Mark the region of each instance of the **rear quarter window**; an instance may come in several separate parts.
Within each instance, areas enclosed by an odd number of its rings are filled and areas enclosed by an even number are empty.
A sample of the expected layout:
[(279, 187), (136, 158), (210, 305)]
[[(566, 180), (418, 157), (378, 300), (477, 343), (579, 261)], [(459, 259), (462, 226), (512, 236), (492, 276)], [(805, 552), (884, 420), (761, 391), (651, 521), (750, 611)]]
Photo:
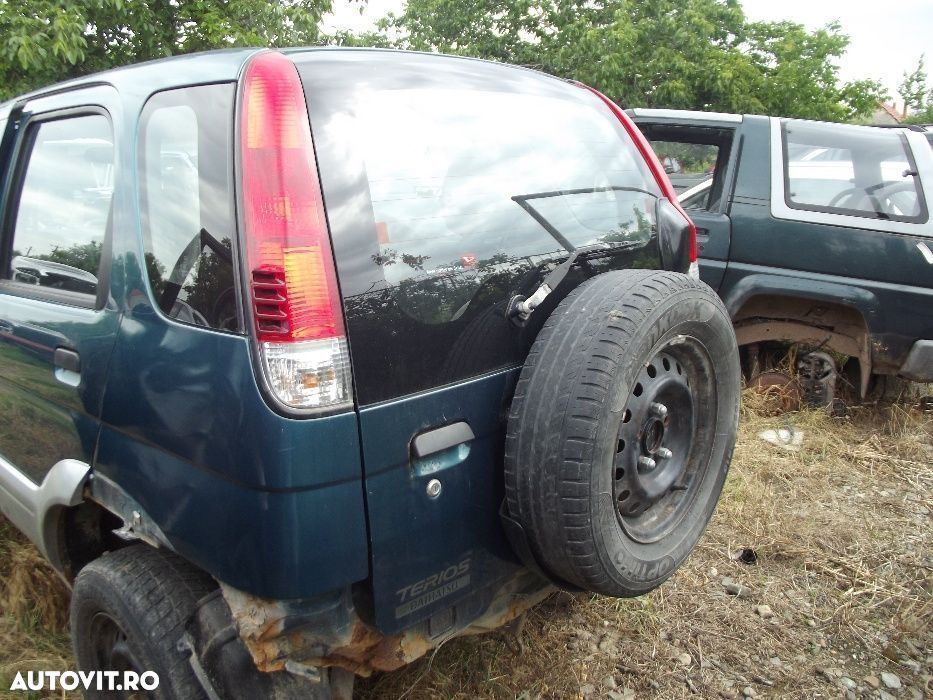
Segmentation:
[(659, 193), (656, 182), (615, 116), (589, 91), (537, 73), (469, 60), (376, 52), (298, 62), (304, 82), (345, 305), (358, 396), (364, 404), (463, 379), (523, 361), (521, 336), (505, 317), (505, 305), (512, 296), (537, 279), (535, 272), (578, 246), (622, 247), (649, 256), (655, 242), (654, 217)]
[(927, 217), (927, 208), (917, 168), (905, 137), (895, 130), (789, 120), (782, 122), (783, 158), (785, 199), (787, 206), (793, 209), (912, 223), (924, 222)]
[(230, 83), (182, 88), (158, 93), (147, 102), (142, 115), (139, 142), (141, 216), (147, 275), (156, 303), (163, 313), (179, 322), (226, 331), (239, 332), (242, 328), (234, 285), (233, 241), (235, 237), (232, 177), (232, 130), (234, 86)]

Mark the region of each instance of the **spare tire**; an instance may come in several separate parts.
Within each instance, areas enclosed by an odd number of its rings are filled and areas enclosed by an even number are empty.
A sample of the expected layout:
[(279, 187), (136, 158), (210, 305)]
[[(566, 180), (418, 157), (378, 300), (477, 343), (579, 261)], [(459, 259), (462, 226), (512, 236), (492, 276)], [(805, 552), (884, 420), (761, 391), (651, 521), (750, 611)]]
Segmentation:
[(571, 292), (544, 323), (523, 367), (509, 414), (505, 454), (506, 509), (508, 517), (522, 526), (535, 564), (556, 581), (609, 596), (628, 597), (643, 594), (667, 580), (694, 548), (713, 512), (727, 474), (737, 431), (740, 388), (739, 357), (731, 321), (719, 298), (707, 285), (679, 273), (635, 270), (599, 274)]

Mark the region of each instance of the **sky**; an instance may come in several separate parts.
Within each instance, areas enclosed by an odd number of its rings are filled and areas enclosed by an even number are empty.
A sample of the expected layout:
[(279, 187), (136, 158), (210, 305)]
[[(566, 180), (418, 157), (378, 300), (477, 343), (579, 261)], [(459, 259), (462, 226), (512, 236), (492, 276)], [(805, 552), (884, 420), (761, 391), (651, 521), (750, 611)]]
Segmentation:
[[(849, 35), (851, 40), (847, 53), (840, 62), (840, 77), (844, 81), (866, 78), (880, 80), (899, 107), (901, 102), (895, 91), (905, 71), (913, 71), (921, 54), (927, 53), (927, 73), (933, 77), (933, 0), (896, 0), (890, 4), (864, 0), (745, 0), (742, 4), (748, 19), (769, 21), (790, 20), (803, 24), (810, 29), (819, 28), (834, 20), (840, 20), (843, 32)], [(368, 0), (361, 16), (360, 3), (347, 0), (334, 0), (335, 13), (325, 20), (325, 27), (330, 30), (337, 28), (358, 31), (372, 28), (374, 21), (389, 11), (400, 12), (405, 0)], [(927, 83), (933, 88), (933, 80)]]

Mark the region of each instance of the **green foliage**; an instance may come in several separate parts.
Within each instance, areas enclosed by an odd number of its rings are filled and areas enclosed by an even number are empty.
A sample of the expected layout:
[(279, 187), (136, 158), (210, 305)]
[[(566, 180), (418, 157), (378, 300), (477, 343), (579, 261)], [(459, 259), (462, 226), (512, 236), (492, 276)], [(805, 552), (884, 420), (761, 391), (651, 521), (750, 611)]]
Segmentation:
[(898, 92), (904, 100), (906, 109), (917, 111), (922, 110), (930, 99), (926, 89), (927, 75), (925, 68), (925, 55), (921, 54), (916, 69), (908, 75), (905, 71), (902, 81), (898, 86)]
[(813, 32), (794, 22), (748, 23), (739, 0), (524, 0), (506, 5), (485, 0), (411, 0), (400, 16), (389, 15), (382, 24), (383, 31), (399, 35), (398, 45), (413, 49), (448, 52), (534, 66), (551, 73), (591, 84), (626, 106), (682, 108), (768, 114), (843, 121), (871, 112), (885, 94), (878, 82), (863, 80), (839, 85), (837, 63), (849, 42), (836, 22)]
[(331, 0), (38, 0), (27, 4), (0, 0), (0, 33), (6, 40), (0, 50), (0, 100), (61, 80), (120, 65), (211, 48), (251, 45), (278, 46), (326, 42), (354, 46), (392, 46), (467, 55), (526, 65), (591, 84), (627, 106), (668, 107), (783, 115), (843, 121), (870, 113), (884, 94), (879, 83), (863, 80), (839, 85), (837, 63), (849, 41), (836, 23), (812, 32), (793, 22), (753, 23), (746, 19), (739, 0), (516, 0), (506, 3), (483, 0), (410, 0), (402, 14), (385, 17), (377, 31), (358, 35), (343, 31), (327, 38), (319, 32), (320, 18), (331, 9)]
[(909, 115), (905, 121), (909, 123), (920, 124), (933, 124), (933, 89), (927, 90), (927, 74), (925, 68), (925, 56), (921, 55), (915, 70), (909, 74), (904, 73), (902, 82), (898, 86), (899, 93), (904, 100), (905, 106), (909, 111)]
[(283, 46), (319, 42), (318, 25), (322, 15), (331, 9), (331, 0), (132, 0), (35, 0), (29, 3), (0, 0), (0, 33), (5, 39), (0, 51), (0, 72), (4, 77), (0, 90), (0, 99), (11, 97), (50, 83), (121, 65), (195, 51), (234, 46)]
[(50, 253), (44, 255), (32, 256), (38, 259), (64, 264), (96, 275), (100, 266), (101, 252), (101, 243), (92, 241), (84, 244), (75, 244), (67, 248), (56, 248)]

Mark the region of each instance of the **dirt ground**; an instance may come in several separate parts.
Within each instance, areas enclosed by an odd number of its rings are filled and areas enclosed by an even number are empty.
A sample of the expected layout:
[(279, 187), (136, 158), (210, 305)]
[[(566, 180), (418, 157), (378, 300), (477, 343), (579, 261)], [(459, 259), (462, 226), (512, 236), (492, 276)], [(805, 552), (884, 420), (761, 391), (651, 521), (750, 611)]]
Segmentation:
[[(657, 591), (640, 599), (618, 600), (592, 596), (556, 595), (530, 613), (520, 631), (455, 640), (402, 671), (361, 681), (357, 687), (361, 698), (610, 698), (614, 700), (637, 698), (933, 698), (933, 415), (904, 406), (853, 409), (846, 418), (832, 418), (816, 410), (775, 416), (758, 396), (746, 396), (741, 432), (726, 489), (704, 539), (680, 571)], [(64, 669), (71, 664), (66, 619), (67, 591), (5, 522), (0, 522), (0, 697), (25, 697), (5, 690), (17, 670)], [(798, 452), (777, 447), (758, 437), (763, 431), (794, 427), (804, 434)]]

